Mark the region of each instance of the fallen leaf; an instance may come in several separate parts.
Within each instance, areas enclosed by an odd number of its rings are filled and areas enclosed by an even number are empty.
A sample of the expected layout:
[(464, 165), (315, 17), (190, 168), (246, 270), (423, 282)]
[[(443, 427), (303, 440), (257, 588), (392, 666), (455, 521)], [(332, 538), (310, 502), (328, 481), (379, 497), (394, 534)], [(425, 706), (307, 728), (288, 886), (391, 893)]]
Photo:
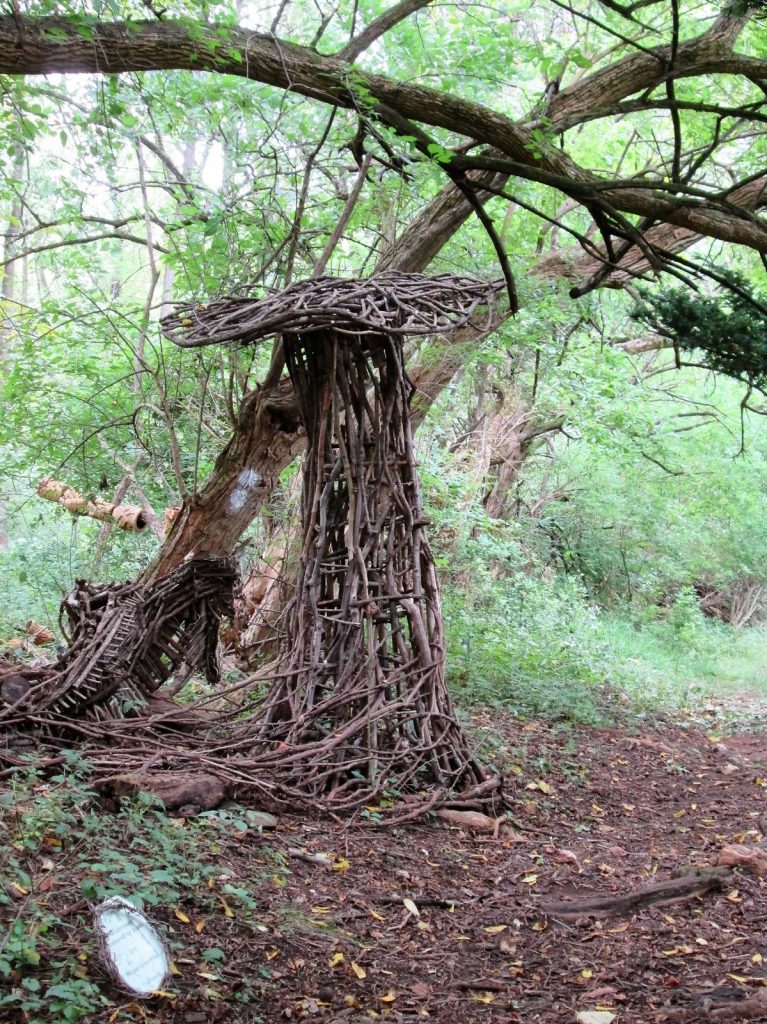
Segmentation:
[(340, 857), (332, 864), (332, 871), (336, 872), (340, 872), (345, 871), (350, 867), (350, 862), (346, 858)]
[(385, 917), (382, 915), (371, 909), (369, 909), (369, 913), (371, 917), (378, 921), (384, 921)]
[(337, 951), (329, 960), (329, 966), (334, 967), (344, 961), (344, 952)]
[(361, 980), (365, 979), (367, 975), (365, 970), (361, 966), (354, 962), (352, 962), (351, 967), (357, 978)]
[(493, 1002), (495, 998), (494, 994), (487, 992), (481, 993), (476, 993), (471, 996), (472, 1000), (485, 1004), (488, 1004)]
[(187, 924), (191, 922), (189, 917), (179, 909), (175, 909), (174, 912), (175, 917), (180, 921)]
[(523, 875), (522, 880), (525, 884), (532, 885), (536, 884), (539, 876), (534, 873)]
[(235, 915), (230, 906), (224, 898), (223, 896), (219, 895), (219, 899), (221, 903), (226, 917), (229, 918), (234, 918)]
[(576, 1016), (577, 1024), (610, 1024), (616, 1018), (616, 1014), (608, 1011), (600, 1010), (593, 1010), (591, 1011), (579, 1011)]
[(266, 957), (269, 962), (279, 955), (279, 950), (274, 948), (266, 951)]
[(420, 912), (417, 906), (413, 900), (409, 898), (403, 899), (403, 903), (405, 907), (411, 915), (416, 917), (420, 917)]
[(483, 929), (489, 934), (497, 934), (506, 930), (508, 926), (504, 924), (501, 925), (487, 926)]
[(397, 996), (396, 990), (390, 989), (386, 995), (382, 996), (380, 1001), (384, 1003), (391, 1003), (395, 1001)]

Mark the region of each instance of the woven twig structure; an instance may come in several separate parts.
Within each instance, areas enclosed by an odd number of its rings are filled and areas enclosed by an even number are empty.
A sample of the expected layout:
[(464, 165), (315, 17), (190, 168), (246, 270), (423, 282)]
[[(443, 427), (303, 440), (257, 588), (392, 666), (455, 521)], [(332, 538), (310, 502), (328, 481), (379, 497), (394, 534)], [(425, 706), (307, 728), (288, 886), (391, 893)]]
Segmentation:
[(438, 584), (427, 538), (409, 418), (411, 387), (404, 367), (403, 340), (407, 334), (432, 334), (486, 316), (498, 286), (450, 276), (396, 275), (364, 281), (311, 280), (265, 300), (222, 300), (205, 308), (187, 306), (164, 324), (173, 339), (187, 346), (226, 341), (242, 344), (281, 331), (288, 368), (307, 433), (308, 450), (303, 463), (302, 547), (295, 595), (288, 609), (286, 635), (269, 694), (250, 722), (254, 756), (283, 791), (297, 798), (338, 808), (356, 806), (389, 790), (413, 795), (488, 792), (496, 788), (475, 760), (451, 704), (444, 677), (445, 650)]
[(117, 721), (136, 712), (176, 671), (202, 669), (211, 682), (218, 682), (217, 645), (220, 620), (232, 614), (235, 573), (229, 561), (200, 559), (191, 561), (154, 583), (99, 586), (80, 580), (62, 605), (60, 625), (70, 645), (56, 664), (39, 669), (9, 667), (0, 672), (0, 683), (11, 674), (19, 682), (10, 692), (18, 699), (0, 701), (0, 725), (31, 720), (54, 727), (84, 721)]
[[(219, 619), (231, 609), (232, 569), (227, 563), (190, 562), (147, 588), (135, 583), (112, 591), (82, 585), (63, 611), (73, 628), (69, 652), (43, 679), (0, 678), (0, 730), (31, 720), (46, 726), (80, 719), (78, 732), (90, 741), (87, 757), (101, 779), (158, 770), (189, 778), (206, 772), (238, 792), (254, 791), (268, 804), (349, 809), (386, 797), (400, 798), (385, 820), (408, 820), (437, 805), (500, 807), (504, 799), (499, 778), (489, 776), (475, 758), (451, 704), (444, 676), (445, 648), (436, 574), (427, 538), (410, 425), (411, 386), (404, 367), (403, 340), (408, 333), (425, 334), (484, 319), (499, 286), (459, 278), (398, 275), (366, 281), (312, 281), (263, 300), (222, 300), (205, 307), (186, 307), (163, 323), (171, 337), (182, 344), (247, 343), (279, 331), (309, 442), (303, 466), (302, 545), (296, 591), (287, 613), (287, 630), (278, 662), (260, 677), (272, 680), (265, 697), (243, 698), (244, 683), (187, 709), (187, 737), (167, 738), (165, 717), (160, 712), (121, 718), (126, 700), (145, 698), (184, 663), (204, 664), (215, 679), (215, 640)], [(4, 755), (0, 742), (0, 759), (15, 765), (13, 749)], [(240, 699), (227, 704), (226, 697), (238, 688)]]
[(163, 330), (174, 343), (185, 348), (221, 343), (249, 344), (275, 334), (299, 334), (331, 329), (344, 334), (374, 333), (395, 336), (433, 335), (452, 330), (476, 321), (478, 327), (492, 319), (492, 300), (505, 286), (504, 282), (482, 282), (471, 278), (448, 274), (432, 277), (415, 274), (386, 274), (367, 279), (338, 279), (326, 277), (293, 285), (280, 293), (260, 299), (244, 298), (225, 298), (206, 304), (188, 304), (180, 306), (163, 320)]

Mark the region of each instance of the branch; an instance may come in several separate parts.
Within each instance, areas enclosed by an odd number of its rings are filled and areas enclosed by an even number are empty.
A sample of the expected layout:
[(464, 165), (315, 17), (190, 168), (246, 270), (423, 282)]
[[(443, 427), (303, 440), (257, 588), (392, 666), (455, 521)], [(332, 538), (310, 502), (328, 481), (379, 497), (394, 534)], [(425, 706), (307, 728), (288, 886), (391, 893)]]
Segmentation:
[(339, 58), (352, 63), (379, 38), (400, 22), (406, 19), (410, 14), (428, 6), (431, 0), (401, 0), (396, 4), (387, 10), (369, 24), (359, 35), (354, 38), (341, 50), (335, 55)]
[[(205, 70), (246, 77), (337, 106), (360, 110), (377, 102), (405, 118), (444, 129), (497, 148), (507, 165), (493, 168), (561, 188), (566, 194), (589, 199), (596, 189), (617, 209), (658, 220), (667, 220), (700, 233), (767, 252), (767, 228), (736, 222), (704, 207), (691, 209), (680, 203), (676, 205), (636, 187), (610, 193), (609, 182), (576, 165), (565, 152), (541, 142), (537, 132), (479, 104), (421, 86), (353, 69), (345, 62), (333, 57), (322, 57), (313, 50), (242, 29), (177, 21), (99, 23), (92, 20), (54, 17), (24, 19), (25, 32), (22, 46), (14, 18), (0, 18), (0, 73), (36, 75), (54, 72), (93, 72), (108, 73), (171, 69)], [(463, 170), (479, 165), (470, 161), (462, 167), (457, 161), (454, 169)], [(754, 62), (765, 69), (765, 62)]]
[[(107, 239), (115, 239), (132, 242), (146, 248), (147, 239), (120, 231), (108, 232), (92, 236), (63, 240), (29, 248), (15, 253), (11, 257), (0, 262), (0, 268), (16, 260), (37, 253), (74, 245), (85, 244)], [(155, 244), (156, 249), (164, 253), (168, 253), (168, 250)]]

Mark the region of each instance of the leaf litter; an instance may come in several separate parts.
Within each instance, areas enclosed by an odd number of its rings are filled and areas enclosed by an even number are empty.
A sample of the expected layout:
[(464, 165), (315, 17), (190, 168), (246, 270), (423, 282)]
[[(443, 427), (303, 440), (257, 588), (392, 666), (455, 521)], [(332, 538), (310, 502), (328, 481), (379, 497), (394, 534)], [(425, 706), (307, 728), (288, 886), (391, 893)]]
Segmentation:
[[(166, 990), (145, 1004), (127, 1004), (100, 973), (92, 956), (80, 971), (101, 986), (111, 1001), (107, 1012), (83, 1020), (209, 1022), (367, 1021), (532, 1024), (651, 1024), (656, 1021), (767, 1019), (767, 879), (759, 869), (767, 852), (765, 831), (767, 758), (763, 734), (749, 733), (722, 739), (686, 723), (648, 725), (640, 739), (617, 727), (601, 730), (519, 722), (494, 716), (474, 715), (474, 731), (492, 741), (495, 755), (517, 797), (514, 820), (479, 822), (446, 814), (387, 829), (369, 811), (351, 820), (284, 816), (268, 837), (254, 830), (233, 831), (216, 856), (231, 885), (260, 874), (265, 852), (285, 866), (281, 874), (263, 875), (250, 919), (216, 890), (204, 913), (190, 901), (151, 908), (173, 945), (174, 975)], [(67, 885), (67, 843), (48, 849), (38, 867), (49, 887), (36, 888), (42, 877), (8, 880), (9, 904), (0, 908), (0, 933), (31, 894), (54, 905)], [(87, 943), (87, 912), (66, 922)], [(0, 1006), (0, 1020), (25, 1021), (21, 1011)], [(44, 980), (45, 963), (29, 965)]]

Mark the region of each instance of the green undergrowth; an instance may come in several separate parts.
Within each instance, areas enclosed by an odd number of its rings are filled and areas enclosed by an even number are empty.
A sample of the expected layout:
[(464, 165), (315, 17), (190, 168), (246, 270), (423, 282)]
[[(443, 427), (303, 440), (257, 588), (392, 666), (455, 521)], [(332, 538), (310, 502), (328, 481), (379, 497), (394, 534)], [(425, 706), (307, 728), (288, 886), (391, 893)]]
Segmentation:
[(683, 591), (669, 608), (656, 607), (603, 609), (590, 599), (585, 587), (572, 577), (538, 578), (520, 573), (494, 578), (476, 566), (470, 584), (465, 576), (461, 585), (448, 585), (444, 595), (451, 687), (462, 704), (500, 707), (520, 717), (557, 718), (598, 725), (634, 714), (692, 709), (709, 699), (748, 693), (767, 702), (767, 633), (759, 628), (737, 631), (718, 621), (703, 617), (690, 594)]
[[(265, 844), (259, 830), (250, 826), (248, 811), (236, 807), (183, 820), (167, 816), (146, 793), (123, 803), (117, 813), (109, 813), (90, 786), (87, 763), (70, 751), (66, 768), (46, 779), (33, 765), (0, 782), (0, 1020), (22, 1024), (121, 1019), (114, 1007), (125, 1001), (106, 975), (98, 954), (90, 908), (108, 896), (119, 895), (148, 912), (165, 936), (174, 965), (173, 974), (160, 998), (171, 1000), (192, 983), (201, 1002), (212, 1005), (224, 997), (217, 991), (217, 971), (226, 972), (230, 959), (225, 936), (247, 941), (249, 935), (267, 930), (259, 920), (259, 887), (287, 874), (282, 858)], [(241, 1008), (229, 1019), (255, 1021), (247, 1011), (256, 979), (243, 979), (226, 996)], [(247, 848), (247, 859), (236, 855)]]

